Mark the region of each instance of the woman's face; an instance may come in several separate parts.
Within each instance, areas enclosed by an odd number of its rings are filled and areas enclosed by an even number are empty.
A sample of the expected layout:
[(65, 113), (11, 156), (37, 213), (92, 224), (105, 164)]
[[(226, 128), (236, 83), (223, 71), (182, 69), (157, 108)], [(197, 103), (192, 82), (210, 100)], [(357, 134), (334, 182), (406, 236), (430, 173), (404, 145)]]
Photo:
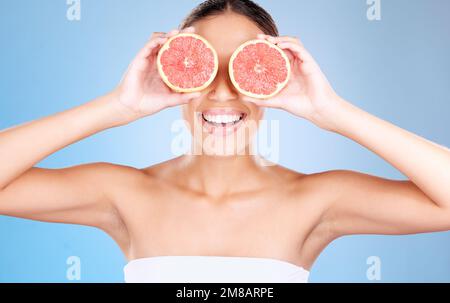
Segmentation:
[[(230, 58), (235, 50), (243, 43), (249, 40), (256, 39), (257, 35), (262, 32), (252, 21), (245, 17), (234, 13), (227, 13), (206, 18), (195, 23), (195, 32), (208, 40), (217, 52), (219, 60), (219, 68), (217, 76), (212, 84), (202, 92), (202, 96), (183, 107), (183, 118), (187, 121), (193, 136), (193, 142), (194, 154), (201, 154), (221, 156), (243, 155), (251, 152), (251, 144), (259, 123), (263, 116), (264, 110), (249, 102), (242, 101), (242, 96), (234, 87), (229, 77), (228, 68)], [(241, 119), (237, 122), (223, 123), (215, 123), (209, 121), (223, 121), (221, 116), (226, 116), (225, 119)]]

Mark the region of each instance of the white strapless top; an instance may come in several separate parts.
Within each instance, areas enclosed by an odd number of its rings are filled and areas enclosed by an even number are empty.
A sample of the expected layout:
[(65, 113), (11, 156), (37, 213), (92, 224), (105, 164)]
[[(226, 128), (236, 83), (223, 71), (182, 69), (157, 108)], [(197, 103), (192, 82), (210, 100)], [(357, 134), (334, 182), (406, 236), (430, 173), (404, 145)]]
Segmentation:
[(279, 260), (264, 258), (240, 257), (189, 256), (165, 256), (159, 257), (142, 258), (130, 261), (124, 268), (124, 274), (125, 282), (130, 283), (304, 283), (308, 282), (309, 272), (305, 269), (294, 264)]

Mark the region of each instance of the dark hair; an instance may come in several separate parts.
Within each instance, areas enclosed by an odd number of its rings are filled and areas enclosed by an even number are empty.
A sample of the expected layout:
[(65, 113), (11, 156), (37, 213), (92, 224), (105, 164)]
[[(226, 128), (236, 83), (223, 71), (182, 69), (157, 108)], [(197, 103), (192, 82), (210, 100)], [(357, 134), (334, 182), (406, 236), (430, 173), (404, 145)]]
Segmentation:
[(210, 16), (219, 15), (228, 11), (234, 12), (248, 18), (254, 22), (265, 34), (273, 36), (278, 36), (279, 34), (276, 23), (268, 12), (256, 3), (250, 0), (207, 0), (202, 3), (192, 10), (182, 23), (179, 29), (183, 29), (191, 26), (196, 22)]

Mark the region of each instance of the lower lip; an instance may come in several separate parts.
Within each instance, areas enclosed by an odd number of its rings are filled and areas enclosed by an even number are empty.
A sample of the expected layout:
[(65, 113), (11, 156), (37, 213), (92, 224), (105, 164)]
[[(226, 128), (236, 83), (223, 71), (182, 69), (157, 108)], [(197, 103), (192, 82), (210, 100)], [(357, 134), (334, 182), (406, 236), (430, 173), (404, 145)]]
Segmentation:
[(222, 137), (223, 136), (227, 136), (236, 132), (242, 125), (246, 118), (246, 116), (244, 113), (244, 117), (238, 122), (234, 124), (227, 124), (223, 126), (214, 125), (206, 121), (205, 120), (202, 113), (199, 113), (199, 118), (202, 124), (204, 130), (209, 134)]

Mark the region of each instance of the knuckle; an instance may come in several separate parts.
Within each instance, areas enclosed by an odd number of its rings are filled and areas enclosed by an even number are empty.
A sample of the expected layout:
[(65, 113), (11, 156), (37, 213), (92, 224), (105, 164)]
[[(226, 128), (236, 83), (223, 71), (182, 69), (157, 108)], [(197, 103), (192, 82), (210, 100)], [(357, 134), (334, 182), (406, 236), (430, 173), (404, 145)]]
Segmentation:
[(166, 34), (163, 32), (153, 32), (151, 36), (152, 40), (154, 38), (160, 37)]

